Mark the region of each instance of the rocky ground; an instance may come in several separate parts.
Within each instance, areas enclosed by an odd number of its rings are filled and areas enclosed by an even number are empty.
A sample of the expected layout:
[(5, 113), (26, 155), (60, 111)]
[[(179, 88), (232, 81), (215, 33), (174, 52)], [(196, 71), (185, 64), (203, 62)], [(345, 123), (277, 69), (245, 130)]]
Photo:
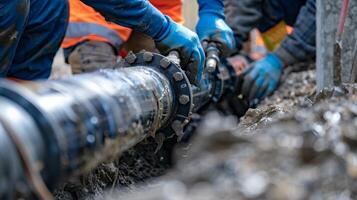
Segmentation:
[(293, 72), (286, 76), (284, 83), (276, 93), (261, 104), (258, 108), (249, 110), (238, 126), (235, 118), (218, 116), (219, 114), (209, 114), (190, 143), (182, 145), (176, 148), (173, 159), (176, 164), (172, 166), (170, 148), (164, 147), (159, 153), (155, 154), (156, 143), (150, 140), (138, 145), (116, 161), (112, 163), (103, 164), (91, 173), (79, 179), (65, 184), (56, 191), (56, 199), (121, 199), (126, 200), (153, 199), (183, 200), (214, 199), (259, 199), (326, 200), (333, 199), (348, 200), (357, 198), (357, 188), (354, 180), (357, 175), (357, 156), (356, 152), (357, 136), (357, 108), (356, 97), (357, 91), (354, 86), (349, 85), (341, 89), (323, 91), (316, 95), (315, 90), (315, 79), (313, 69), (301, 72)]
[[(138, 186), (141, 187), (150, 180), (155, 177), (161, 176), (165, 173), (167, 169), (171, 168), (171, 144), (165, 145), (169, 148), (164, 147), (155, 155), (156, 142), (148, 140), (137, 146), (124, 154), (121, 158), (114, 162), (103, 164), (96, 169), (91, 173), (78, 179), (74, 179), (58, 188), (55, 194), (56, 199), (101, 199), (105, 193), (111, 193), (123, 189), (131, 191), (136, 190)], [(241, 126), (246, 126), (247, 128), (251, 128), (249, 124), (256, 124), (257, 118), (253, 116), (256, 110), (252, 110), (243, 121)], [(305, 73), (307, 77), (300, 77), (301, 79), (312, 80), (311, 73)], [(179, 149), (191, 150), (189, 143), (184, 146), (189, 148), (181, 148)], [(184, 157), (188, 154), (180, 152), (180, 158)], [(307, 89), (295, 87), (296, 92), (298, 90), (307, 90)], [(265, 120), (265, 116), (260, 116), (261, 120)], [(290, 86), (284, 86), (281, 88), (290, 88)], [(269, 107), (272, 113), (275, 108), (271, 108)], [(287, 82), (292, 86), (293, 82)], [(271, 100), (274, 101), (282, 101), (280, 100)], [(285, 94), (285, 96), (289, 96), (289, 94)], [(313, 85), (310, 82), (308, 85)], [(281, 89), (284, 91), (287, 89)], [(175, 160), (179, 160), (177, 157)]]
[(141, 199), (173, 199), (177, 200), (220, 199), (266, 199), (283, 200), (287, 199), (298, 200), (333, 200), (338, 199), (345, 200), (356, 199), (357, 156), (356, 152), (357, 136), (357, 99), (355, 86), (348, 86), (334, 90), (326, 90), (314, 95), (314, 76), (312, 71), (289, 74), (286, 81), (275, 95), (271, 97), (256, 109), (249, 111), (240, 124), (238, 128), (234, 126), (235, 122), (233, 118), (223, 118), (213, 114), (208, 116), (192, 142), (185, 158), (178, 156), (178, 164), (166, 175), (151, 185), (134, 193), (119, 192), (115, 196), (109, 195), (108, 199), (136, 200)]
[(154, 140), (148, 139), (126, 152), (119, 158), (116, 161), (108, 163), (103, 163), (90, 173), (81, 177), (72, 180), (61, 185), (55, 192), (55, 199), (62, 200), (103, 199), (104, 194), (123, 189), (130, 191), (137, 187), (138, 184), (142, 185), (153, 178), (163, 175), (171, 166), (170, 157), (171, 159), (171, 151), (167, 151), (165, 146), (157, 153), (155, 153), (157, 145)]

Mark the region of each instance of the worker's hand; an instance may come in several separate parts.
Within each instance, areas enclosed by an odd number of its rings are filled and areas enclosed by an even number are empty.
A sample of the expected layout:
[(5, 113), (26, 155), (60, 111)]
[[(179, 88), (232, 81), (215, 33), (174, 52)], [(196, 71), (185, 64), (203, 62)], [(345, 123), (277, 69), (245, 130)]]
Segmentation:
[(265, 58), (257, 62), (243, 73), (243, 79), (242, 93), (244, 97), (248, 99), (251, 103), (256, 104), (267, 96), (273, 93), (276, 89), (279, 83), (283, 70), (283, 62), (274, 54), (268, 54)]
[(158, 49), (163, 53), (167, 54), (171, 51), (175, 50), (179, 52), (181, 61), (181, 65), (186, 72), (186, 74), (189, 79), (191, 83), (196, 84), (201, 80), (204, 66), (205, 55), (199, 40), (197, 34), (191, 31), (183, 26), (179, 25), (174, 22), (170, 21), (169, 27), (167, 29), (167, 33), (165, 33), (164, 37), (157, 42), (156, 40)]
[(109, 43), (96, 41), (85, 41), (74, 48), (69, 54), (68, 59), (68, 63), (70, 64), (73, 74), (77, 74), (86, 73), (108, 68), (114, 68), (117, 62), (117, 56), (113, 47)]
[(216, 42), (220, 51), (222, 56), (227, 57), (234, 53), (236, 46), (234, 35), (232, 30), (226, 23), (223, 15), (216, 13), (213, 11), (201, 11), (200, 14), (200, 18), (198, 23), (196, 27), (196, 30), (201, 41), (202, 42), (206, 41), (209, 42)]

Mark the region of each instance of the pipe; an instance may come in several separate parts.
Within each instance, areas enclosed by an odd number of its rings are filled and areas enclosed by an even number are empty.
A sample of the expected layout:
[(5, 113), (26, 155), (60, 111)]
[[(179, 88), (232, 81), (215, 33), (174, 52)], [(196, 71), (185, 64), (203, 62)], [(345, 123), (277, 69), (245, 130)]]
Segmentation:
[[(32, 83), (22, 86), (6, 81), (0, 82), (0, 106), (2, 118), (12, 127), (25, 148), (33, 166), (39, 166), (38, 171), (44, 178), (47, 185), (53, 185), (64, 175), (82, 173), (91, 169), (101, 162), (106, 161), (133, 146), (148, 136), (156, 132), (159, 127), (166, 123), (172, 111), (173, 97), (167, 78), (153, 69), (145, 67), (137, 67), (118, 70), (107, 70), (90, 74), (77, 76), (66, 80)], [(8, 183), (24, 183), (21, 164), (11, 141), (0, 127), (0, 199), (8, 199), (2, 197), (9, 197), (17, 184)], [(44, 139), (43, 133), (48, 134), (53, 139)], [(46, 123), (49, 127), (41, 129), (42, 123)]]
[(179, 136), (185, 126), (189, 121), (190, 115), (211, 101), (218, 101), (228, 89), (229, 84), (233, 79), (223, 65), (217, 68), (216, 72), (212, 74), (205, 74), (204, 79), (198, 87), (192, 87), (180, 67), (161, 55), (146, 52), (135, 55), (131, 54), (126, 58), (127, 64), (132, 67), (113, 70), (105, 70), (89, 74), (78, 75), (64, 80), (55, 80), (20, 84), (5, 80), (0, 83), (0, 199), (13, 199), (14, 195), (25, 196), (34, 191), (39, 197), (44, 188), (28, 177), (42, 177), (44, 184), (51, 189), (66, 177), (85, 173), (97, 166), (101, 162), (113, 159), (145, 138), (151, 136), (156, 137), (156, 133), (164, 133), (168, 138), (173, 132)]

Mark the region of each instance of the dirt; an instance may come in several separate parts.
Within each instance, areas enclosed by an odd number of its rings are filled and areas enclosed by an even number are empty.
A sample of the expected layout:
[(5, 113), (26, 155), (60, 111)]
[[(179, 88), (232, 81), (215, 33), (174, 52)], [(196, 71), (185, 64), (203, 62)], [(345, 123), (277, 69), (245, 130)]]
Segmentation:
[(189, 143), (176, 148), (173, 159), (177, 165), (171, 166), (171, 143), (157, 154), (153, 154), (157, 145), (152, 141), (148, 141), (135, 147), (115, 162), (101, 165), (89, 175), (83, 177), (79, 180), (65, 184), (56, 191), (56, 199), (121, 199), (125, 200), (154, 199), (182, 200), (215, 199), (262, 199), (323, 200), (336, 199), (347, 200), (357, 198), (357, 189), (355, 179), (357, 175), (357, 155), (356, 151), (357, 137), (357, 99), (355, 86), (350, 85), (332, 90), (321, 91), (316, 96), (315, 87), (315, 76), (313, 70), (291, 73), (284, 78), (284, 82), (276, 93), (263, 102), (255, 109), (250, 109), (237, 126), (237, 120), (233, 117), (223, 117), (216, 113), (208, 114), (193, 139)]
[(350, 85), (340, 89), (323, 91), (316, 96), (314, 86), (314, 74), (312, 70), (290, 74), (286, 81), (275, 94), (264, 102), (256, 109), (250, 109), (237, 128), (235, 119), (212, 114), (207, 116), (197, 134), (189, 146), (188, 153), (186, 148), (183, 155), (179, 150), (176, 152), (178, 163), (169, 173), (141, 189), (129, 192), (122, 191), (106, 197), (108, 199), (136, 200), (141, 199), (169, 199), (179, 200), (188, 199), (192, 200), (205, 199), (260, 199), (327, 200), (339, 199), (348, 200), (357, 198), (357, 187), (355, 179), (357, 175), (357, 155), (356, 151), (357, 137), (357, 99), (355, 86)]
[(151, 179), (162, 175), (172, 166), (171, 161), (171, 148), (169, 144), (163, 146), (163, 147), (159, 152), (155, 153), (157, 145), (155, 141), (151, 139), (148, 139), (137, 145), (133, 148), (126, 152), (119, 158), (116, 161), (108, 163), (103, 163), (90, 173), (65, 183), (58, 187), (54, 194), (55, 199), (62, 200), (101, 199), (103, 198), (105, 192), (110, 193), (117, 190), (118, 188), (130, 191), (134, 189), (139, 183), (142, 185), (147, 181)]

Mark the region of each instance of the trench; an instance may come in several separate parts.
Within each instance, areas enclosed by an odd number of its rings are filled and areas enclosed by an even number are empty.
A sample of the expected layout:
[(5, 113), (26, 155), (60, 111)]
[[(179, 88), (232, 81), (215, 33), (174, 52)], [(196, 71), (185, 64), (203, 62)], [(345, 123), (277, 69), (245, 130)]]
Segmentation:
[[(235, 119), (215, 113), (207, 115), (192, 140), (187, 143), (175, 145), (169, 141), (155, 154), (157, 144), (151, 139), (147, 139), (125, 153), (114, 162), (104, 163), (88, 174), (60, 185), (54, 194), (57, 199), (123, 199), (128, 200), (143, 199), (322, 199), (313, 196), (320, 194), (326, 199), (333, 199), (339, 197), (349, 197), (354, 195), (354, 190), (350, 183), (355, 184), (353, 180), (355, 167), (350, 160), (351, 152), (341, 155), (334, 151), (338, 143), (336, 137), (333, 141), (329, 135), (347, 122), (357, 120), (357, 117), (348, 110), (352, 106), (356, 107), (353, 85), (348, 87), (349, 94), (337, 95), (333, 92), (327, 91), (315, 98), (315, 73), (311, 66), (305, 65), (304, 70), (293, 71), (286, 75), (283, 82), (278, 91), (264, 101), (255, 109), (250, 109), (238, 125)], [(342, 116), (344, 111), (348, 116), (332, 125), (330, 121)], [(348, 129), (340, 132), (354, 132), (353, 126), (357, 126), (356, 122)], [(320, 172), (320, 168), (329, 169)], [(324, 193), (327, 187), (330, 192)]]

